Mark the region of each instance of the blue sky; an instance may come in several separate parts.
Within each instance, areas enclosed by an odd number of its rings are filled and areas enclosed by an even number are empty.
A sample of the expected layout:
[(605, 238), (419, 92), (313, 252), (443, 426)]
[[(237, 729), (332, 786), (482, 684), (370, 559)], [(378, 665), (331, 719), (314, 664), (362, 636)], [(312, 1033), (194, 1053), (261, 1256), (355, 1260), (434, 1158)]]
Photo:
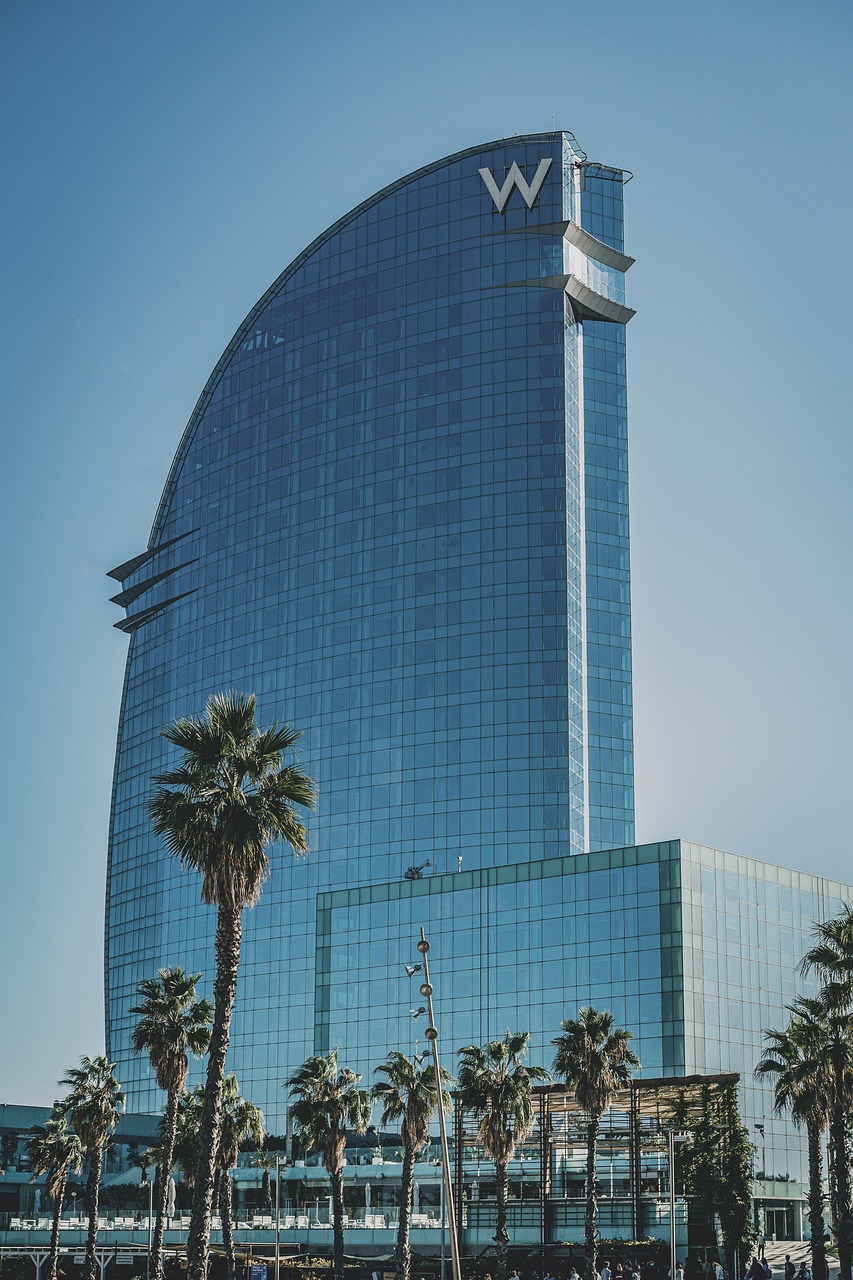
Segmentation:
[(850, 819), (850, 283), (851, 123), (849, 69), (853, 14), (847, 3), (566, 2), (275, 4), (271, 0), (61, 4), (37, 0), (0, 9), (2, 325), (2, 662), (0, 956), (0, 1101), (48, 1103), (67, 1064), (102, 1047), (102, 912), (112, 759), (127, 641), (117, 630), (105, 570), (143, 549), (173, 452), (204, 381), (244, 314), (292, 257), (326, 225), (392, 179), (456, 149), (501, 136), (559, 126), (573, 131), (590, 157), (634, 171), (627, 198), (630, 303), (639, 310), (629, 329), (638, 838), (681, 836), (852, 881)]

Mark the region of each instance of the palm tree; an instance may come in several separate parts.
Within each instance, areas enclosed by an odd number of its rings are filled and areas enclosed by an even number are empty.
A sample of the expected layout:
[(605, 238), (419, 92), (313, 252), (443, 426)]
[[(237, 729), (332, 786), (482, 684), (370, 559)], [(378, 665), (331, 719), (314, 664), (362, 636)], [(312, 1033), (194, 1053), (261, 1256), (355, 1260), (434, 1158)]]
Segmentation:
[(193, 1186), (198, 1160), (204, 1099), (204, 1084), (199, 1084), (192, 1090), (181, 1095), (178, 1104), (175, 1141), (173, 1155), (173, 1164), (180, 1164), (187, 1186)]
[(815, 1038), (814, 1045), (826, 1090), (830, 1202), (839, 1255), (839, 1276), (849, 1279), (853, 1256), (853, 1219), (851, 1177), (849, 1115), (853, 1093), (853, 1029), (849, 1013), (841, 1012), (829, 1001), (825, 988), (816, 998), (799, 997), (790, 1007), (792, 1013), (807, 1023), (816, 1025), (820, 1032)]
[(49, 1251), (49, 1269), (48, 1280), (57, 1280), (58, 1268), (60, 1220), (62, 1212), (68, 1171), (79, 1173), (82, 1167), (83, 1149), (79, 1136), (68, 1128), (67, 1117), (61, 1105), (57, 1104), (43, 1126), (33, 1126), (27, 1148), (34, 1177), (46, 1175), (45, 1192), (54, 1201), (52, 1227)]
[(338, 1052), (336, 1047), (326, 1056), (311, 1056), (296, 1070), (287, 1083), (294, 1100), (290, 1107), (290, 1114), (297, 1134), (306, 1152), (319, 1149), (331, 1184), (333, 1215), (333, 1264), (335, 1280), (343, 1280), (343, 1164), (348, 1127), (358, 1134), (367, 1129), (371, 1109), (368, 1091), (357, 1087), (362, 1076), (347, 1068), (338, 1068)]
[(208, 1000), (197, 1000), (196, 988), (202, 974), (185, 974), (181, 967), (159, 969), (157, 979), (143, 979), (136, 987), (142, 1002), (129, 1010), (139, 1018), (132, 1032), (131, 1045), (134, 1053), (147, 1052), (159, 1087), (167, 1094), (163, 1130), (163, 1160), (160, 1168), (150, 1270), (155, 1280), (160, 1280), (163, 1269), (162, 1256), (169, 1181), (173, 1159), (179, 1097), (184, 1093), (189, 1066), (188, 1053), (200, 1058), (209, 1045), (213, 1007)]
[(127, 1156), (127, 1162), (130, 1167), (138, 1170), (140, 1174), (140, 1185), (143, 1186), (147, 1183), (147, 1171), (150, 1166), (151, 1162), (148, 1150), (146, 1149), (140, 1152), (134, 1144), (128, 1149)]
[(230, 1172), (236, 1167), (241, 1145), (248, 1140), (261, 1147), (266, 1135), (266, 1131), (263, 1113), (259, 1108), (241, 1096), (236, 1076), (232, 1073), (225, 1078), (222, 1101), (222, 1118), (218, 1161), (220, 1169), (220, 1192), (219, 1199), (228, 1268), (228, 1280), (235, 1280), (236, 1273), (233, 1236), (231, 1192), (232, 1188)]
[(766, 1052), (755, 1068), (756, 1077), (774, 1079), (774, 1108), (778, 1114), (790, 1111), (795, 1124), (806, 1126), (808, 1143), (810, 1244), (813, 1280), (827, 1280), (828, 1272), (825, 1245), (823, 1166), (821, 1139), (827, 1123), (829, 1092), (826, 1068), (827, 1025), (810, 1017), (805, 1011), (792, 1017), (786, 1031), (765, 1030)]
[(203, 718), (181, 718), (162, 731), (166, 739), (184, 753), (179, 767), (156, 777), (157, 790), (148, 807), (154, 827), (183, 865), (202, 873), (201, 900), (217, 906), (214, 1012), (188, 1248), (188, 1280), (205, 1280), (209, 1247), (209, 1233), (219, 1139), (221, 1099), (240, 954), (243, 909), (256, 903), (269, 868), (267, 849), (274, 840), (284, 840), (297, 854), (307, 852), (306, 830), (291, 806), (313, 807), (315, 792), (313, 782), (292, 764), (283, 764), (283, 757), (301, 735), (289, 726), (256, 727), (254, 695), (218, 694), (209, 699)]
[(522, 1062), (528, 1051), (529, 1032), (511, 1032), (507, 1030), (503, 1039), (487, 1043), (484, 1047), (468, 1046), (459, 1050), (460, 1065), (456, 1076), (463, 1106), (479, 1115), (478, 1138), (487, 1157), (494, 1162), (497, 1188), (496, 1253), (497, 1280), (505, 1280), (507, 1268), (507, 1247), (510, 1239), (507, 1227), (508, 1167), (517, 1150), (532, 1130), (535, 1120), (532, 1089), (534, 1082), (548, 1080), (548, 1072), (541, 1067), (527, 1066)]
[[(373, 1101), (382, 1106), (380, 1125), (400, 1122), (403, 1156), (400, 1207), (397, 1243), (395, 1253), (396, 1280), (409, 1280), (411, 1265), (411, 1251), (409, 1242), (415, 1163), (417, 1156), (429, 1140), (429, 1123), (436, 1111), (438, 1096), (433, 1065), (423, 1067), (417, 1054), (411, 1061), (403, 1052), (391, 1051), (384, 1063), (374, 1072), (386, 1078), (374, 1084), (371, 1093)], [(442, 1102), (446, 1111), (451, 1104), (447, 1094), (442, 1088)], [(452, 1080), (450, 1073), (442, 1069), (442, 1086)]]
[(87, 1205), (89, 1217), (84, 1270), (85, 1280), (95, 1280), (97, 1268), (96, 1254), (99, 1196), (104, 1152), (108, 1139), (115, 1130), (124, 1107), (124, 1096), (114, 1073), (116, 1067), (102, 1054), (94, 1059), (84, 1056), (79, 1067), (69, 1069), (60, 1083), (71, 1088), (68, 1097), (58, 1104), (67, 1115), (73, 1128), (78, 1134), (89, 1159), (89, 1169), (87, 1181)]
[(624, 1028), (614, 1028), (614, 1018), (610, 1011), (599, 1012), (589, 1005), (581, 1009), (577, 1020), (567, 1019), (561, 1023), (562, 1034), (551, 1042), (556, 1049), (552, 1071), (574, 1090), (578, 1103), (587, 1112), (587, 1195), (585, 1221), (586, 1280), (594, 1280), (597, 1273), (597, 1181), (596, 1176), (597, 1148), (601, 1117), (609, 1110), (617, 1091), (628, 1086), (634, 1069), (639, 1068), (639, 1061), (628, 1045), (633, 1034)]
[(273, 1206), (271, 1171), (277, 1167), (277, 1157), (275, 1152), (259, 1151), (253, 1162), (253, 1166), (261, 1168), (262, 1176), (261, 1207), (268, 1212)]
[(851, 1183), (851, 1159), (849, 1125), (846, 1119), (853, 1103), (853, 953), (853, 905), (848, 905), (840, 916), (815, 926), (816, 944), (804, 957), (802, 967), (804, 972), (816, 971), (824, 981), (818, 999), (800, 999), (792, 1008), (824, 1022), (828, 1037), (827, 1052), (830, 1075), (828, 1120), (831, 1169), (830, 1185), (834, 1190), (835, 1221), (839, 1258), (839, 1280), (850, 1280), (853, 1263), (853, 1187)]

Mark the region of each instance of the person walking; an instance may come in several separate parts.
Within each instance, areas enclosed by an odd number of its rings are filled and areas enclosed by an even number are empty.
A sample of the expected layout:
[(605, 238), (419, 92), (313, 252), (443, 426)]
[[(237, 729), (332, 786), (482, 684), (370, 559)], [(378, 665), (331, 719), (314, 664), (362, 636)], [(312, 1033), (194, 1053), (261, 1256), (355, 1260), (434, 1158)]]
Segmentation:
[(784, 1269), (784, 1280), (795, 1280), (796, 1274), (796, 1267), (791, 1259), (790, 1254), (786, 1254)]
[(764, 1231), (760, 1230), (756, 1243), (757, 1251), (757, 1255), (759, 1259), (764, 1259), (765, 1253), (766, 1237)]

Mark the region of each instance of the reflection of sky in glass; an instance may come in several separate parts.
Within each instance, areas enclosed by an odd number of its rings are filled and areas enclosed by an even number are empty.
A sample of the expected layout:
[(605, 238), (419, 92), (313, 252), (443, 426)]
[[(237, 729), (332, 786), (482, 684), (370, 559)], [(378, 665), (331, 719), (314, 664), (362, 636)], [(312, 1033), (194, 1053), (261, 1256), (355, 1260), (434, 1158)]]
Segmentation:
[(680, 1012), (674, 1011), (670, 982), (679, 965), (672, 952), (678, 924), (678, 889), (669, 858), (677, 854), (677, 846), (664, 845), (662, 860), (657, 846), (431, 878), (415, 886), (394, 884), (326, 894), (319, 926), (317, 1047), (346, 1040), (358, 1070), (369, 1071), (377, 1043), (406, 1045), (422, 1032), (407, 1010), (418, 1003), (417, 982), (407, 978), (403, 965), (417, 958), (414, 945), (422, 925), (429, 936), (441, 1038), (451, 1056), (459, 1045), (501, 1036), (507, 1026), (531, 1031), (531, 1061), (550, 1067), (559, 1022), (587, 1003), (610, 1008), (621, 1025), (632, 1027), (647, 1074), (680, 1071), (683, 1062)]
[(813, 923), (831, 918), (853, 894), (848, 887), (801, 873), (685, 843), (682, 891), (685, 941), (684, 996), (687, 1021), (686, 1063), (688, 1072), (737, 1071), (741, 1073), (744, 1118), (756, 1143), (755, 1123), (765, 1124), (765, 1165), (768, 1175), (806, 1179), (805, 1148), (800, 1138), (792, 1139), (789, 1123), (773, 1115), (772, 1083), (754, 1081), (752, 1073), (764, 1047), (762, 1032), (765, 1028), (784, 1028), (789, 1018), (786, 1008), (798, 993), (813, 991), (814, 979), (798, 974), (799, 960), (812, 944)]

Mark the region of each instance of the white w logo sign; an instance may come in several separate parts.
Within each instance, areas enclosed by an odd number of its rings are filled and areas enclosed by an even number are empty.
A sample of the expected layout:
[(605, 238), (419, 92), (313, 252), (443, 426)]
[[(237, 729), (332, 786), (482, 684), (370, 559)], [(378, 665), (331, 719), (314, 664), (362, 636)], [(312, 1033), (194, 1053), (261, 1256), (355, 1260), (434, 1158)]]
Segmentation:
[(532, 182), (528, 184), (517, 164), (513, 163), (506, 176), (502, 186), (498, 188), (490, 170), (486, 167), (478, 170), (490, 194), (499, 213), (503, 212), (513, 188), (517, 186), (523, 197), (528, 208), (532, 208), (552, 164), (552, 158), (547, 158), (540, 161)]

